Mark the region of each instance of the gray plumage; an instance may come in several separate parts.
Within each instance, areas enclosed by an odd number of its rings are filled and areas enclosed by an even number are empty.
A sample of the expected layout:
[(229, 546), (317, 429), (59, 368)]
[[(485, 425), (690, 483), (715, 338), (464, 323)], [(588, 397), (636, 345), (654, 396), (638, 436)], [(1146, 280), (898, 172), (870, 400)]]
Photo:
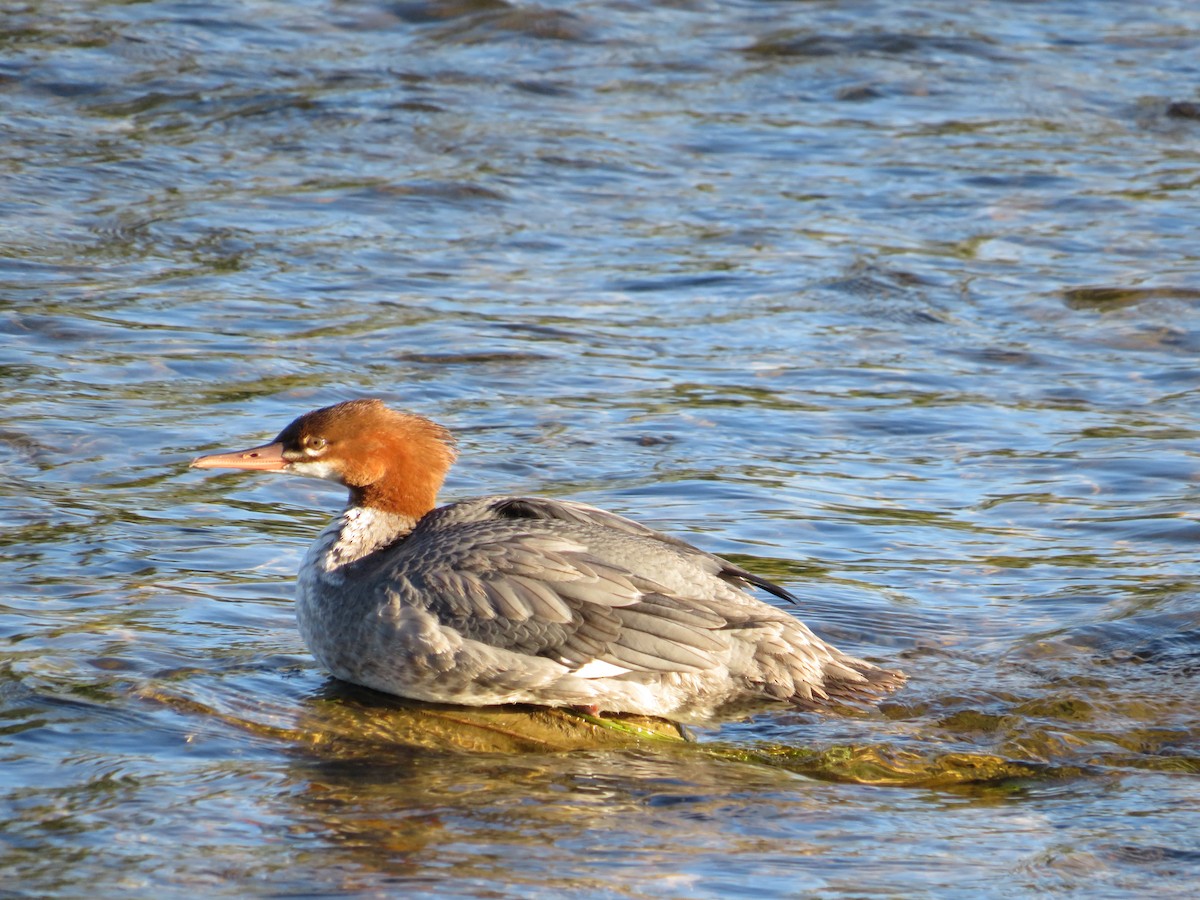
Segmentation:
[[(579, 503), (532, 498), (486, 497), (453, 504), (430, 512), (405, 534), (406, 522), (354, 508), (327, 529), (305, 562), (297, 599), (302, 634), (316, 657), (340, 678), (420, 700), (476, 705), (510, 703), (582, 706), (691, 720), (783, 701), (810, 708), (828, 700), (860, 701), (897, 685), (898, 676), (835, 650), (789, 614), (750, 595), (744, 588), (764, 581), (732, 563), (619, 516)], [(790, 597), (781, 587), (765, 582), (775, 595)]]

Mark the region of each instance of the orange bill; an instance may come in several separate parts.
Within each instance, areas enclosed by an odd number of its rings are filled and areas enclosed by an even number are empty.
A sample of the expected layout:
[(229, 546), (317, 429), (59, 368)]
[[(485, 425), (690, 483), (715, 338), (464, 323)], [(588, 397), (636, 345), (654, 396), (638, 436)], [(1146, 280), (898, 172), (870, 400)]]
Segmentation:
[(243, 450), (202, 456), (193, 460), (190, 465), (196, 468), (228, 468), (244, 470), (283, 471), (289, 463), (283, 456), (283, 444), (277, 442)]

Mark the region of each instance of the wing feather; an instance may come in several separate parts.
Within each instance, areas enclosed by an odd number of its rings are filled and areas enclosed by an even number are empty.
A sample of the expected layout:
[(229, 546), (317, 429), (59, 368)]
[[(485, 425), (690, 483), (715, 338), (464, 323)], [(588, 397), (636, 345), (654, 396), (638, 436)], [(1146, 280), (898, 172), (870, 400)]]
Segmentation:
[(710, 632), (683, 624), (657, 614), (654, 607), (636, 607), (616, 609), (616, 614), (627, 630), (645, 635), (655, 641), (665, 641), (672, 645), (680, 645), (699, 652), (718, 652), (726, 646), (725, 642), (718, 638), (719, 632)]
[(651, 642), (648, 635), (640, 632), (630, 632), (622, 636), (623, 640), (611, 648), (600, 660), (606, 662), (613, 662), (633, 670), (665, 672), (696, 671), (711, 668), (714, 663), (711, 657), (685, 647), (667, 647), (665, 653), (660, 646)]
[(497, 515), (513, 519), (550, 520), (601, 527), (658, 543), (686, 556), (692, 564), (703, 567), (719, 578), (740, 588), (751, 584), (791, 603), (800, 603), (795, 596), (779, 585), (713, 554), (708, 553), (682, 540), (652, 529), (635, 521), (611, 512), (573, 501), (523, 497), (504, 497), (492, 502), (492, 508)]
[(533, 613), (531, 607), (520, 595), (510, 579), (502, 577), (485, 578), (482, 582), (488, 598), (497, 616), (513, 622), (523, 622), (529, 619)]
[(534, 616), (547, 621), (561, 624), (571, 622), (574, 614), (563, 598), (547, 585), (533, 578), (519, 575), (512, 575), (507, 580), (512, 589), (520, 594)]
[[(602, 664), (636, 672), (693, 672), (717, 666), (733, 640), (730, 629), (741, 627), (714, 599), (721, 582), (741, 586), (747, 573), (732, 564), (630, 520), (583, 504), (532, 498), (494, 498), (443, 507), (423, 519), (409, 537), (393, 546), (386, 559), (388, 592), (404, 603), (419, 605), (467, 639), (501, 649), (556, 659), (574, 670), (609, 672)], [(673, 582), (680, 588), (694, 580), (697, 596), (686, 596), (661, 584), (654, 567), (683, 566), (689, 577)], [(712, 588), (703, 587), (710, 576)]]

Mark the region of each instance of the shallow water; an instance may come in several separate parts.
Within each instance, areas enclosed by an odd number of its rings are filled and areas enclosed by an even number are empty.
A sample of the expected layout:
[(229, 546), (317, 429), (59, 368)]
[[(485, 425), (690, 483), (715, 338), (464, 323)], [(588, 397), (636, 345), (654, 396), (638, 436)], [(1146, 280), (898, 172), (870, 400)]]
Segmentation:
[[(7, 891), (29, 896), (388, 895), (597, 897), (1187, 895), (1200, 875), (1198, 493), (1200, 117), (1195, 106), (1200, 12), (1190, 3), (505, 3), (251, 3), (29, 3), (6, 15), (0, 69), (0, 504), (0, 867)], [(784, 711), (699, 732), (696, 744), (633, 740), (572, 750), (535, 742), (494, 753), (397, 739), (404, 711), (334, 685), (307, 656), (291, 621), (290, 586), (302, 552), (342, 499), (321, 483), (186, 471), (192, 455), (267, 439), (299, 412), (352, 396), (379, 396), (452, 426), (462, 453), (443, 496), (522, 491), (593, 502), (677, 534), (783, 582), (805, 600), (798, 614), (841, 646), (906, 671), (911, 682), (876, 711), (826, 717)]]

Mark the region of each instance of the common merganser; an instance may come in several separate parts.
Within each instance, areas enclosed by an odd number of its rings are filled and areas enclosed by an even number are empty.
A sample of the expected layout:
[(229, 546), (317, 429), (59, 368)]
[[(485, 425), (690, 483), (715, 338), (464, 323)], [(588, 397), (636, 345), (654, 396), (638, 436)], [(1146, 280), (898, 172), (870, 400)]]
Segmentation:
[(775, 704), (815, 709), (836, 701), (867, 702), (899, 686), (905, 677), (843, 653), (816, 636), (802, 622), (746, 592), (752, 586), (794, 603), (788, 590), (714, 555), (610, 512), (577, 502), (517, 496), (486, 496), (434, 508), (437, 494), (456, 455), (449, 431), (424, 417), (392, 410), (375, 398), (344, 402), (301, 415), (264, 446), (195, 458), (192, 467), (276, 471), (334, 481), (350, 489), (348, 508), (318, 536), (301, 565), (295, 598), (300, 633), (315, 658), (336, 678), (414, 700), (475, 706), (521, 703), (645, 715), (692, 722)]

